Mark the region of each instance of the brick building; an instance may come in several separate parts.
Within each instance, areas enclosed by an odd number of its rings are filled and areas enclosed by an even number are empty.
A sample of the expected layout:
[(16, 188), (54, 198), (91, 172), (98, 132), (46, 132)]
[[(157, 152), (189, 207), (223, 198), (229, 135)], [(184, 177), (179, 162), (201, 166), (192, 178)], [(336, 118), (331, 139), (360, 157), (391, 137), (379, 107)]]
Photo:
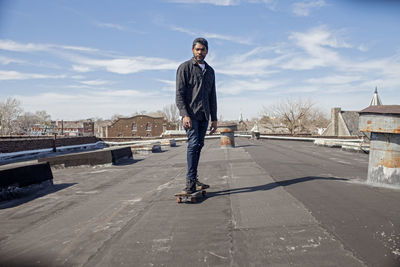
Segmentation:
[(164, 130), (165, 123), (163, 117), (154, 117), (146, 115), (138, 115), (133, 117), (127, 118), (120, 118), (111, 125), (106, 127), (106, 131), (105, 136), (108, 137), (152, 137), (161, 136)]

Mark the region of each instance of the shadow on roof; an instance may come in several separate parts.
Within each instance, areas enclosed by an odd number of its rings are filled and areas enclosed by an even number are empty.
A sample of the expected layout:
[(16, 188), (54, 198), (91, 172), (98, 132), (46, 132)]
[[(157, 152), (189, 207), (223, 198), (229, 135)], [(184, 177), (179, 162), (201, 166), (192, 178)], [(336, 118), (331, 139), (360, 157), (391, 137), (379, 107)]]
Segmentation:
[(122, 166), (134, 164), (134, 163), (142, 161), (144, 159), (135, 159), (129, 158), (131, 159), (126, 159), (120, 160), (112, 165), (116, 166)]
[(248, 144), (244, 145), (237, 145), (235, 146), (236, 148), (245, 147), (258, 146), (260, 145), (252, 144)]
[(8, 199), (0, 202), (0, 210), (15, 207), (23, 204), (33, 200), (56, 192), (67, 188), (75, 185), (78, 183), (61, 183), (63, 184), (58, 184), (50, 185), (38, 190), (39, 191), (34, 191), (18, 193), (16, 195), (14, 199), (13, 196), (10, 196), (11, 199)]
[(289, 186), (295, 184), (304, 182), (308, 182), (316, 180), (325, 181), (347, 181), (349, 180), (344, 178), (328, 177), (309, 176), (305, 177), (297, 178), (294, 179), (276, 182), (268, 183), (268, 184), (250, 187), (234, 188), (231, 189), (212, 192), (207, 192), (207, 197), (210, 197), (224, 195), (228, 195), (241, 193), (245, 193), (259, 191), (265, 191), (274, 189), (277, 187), (285, 186)]

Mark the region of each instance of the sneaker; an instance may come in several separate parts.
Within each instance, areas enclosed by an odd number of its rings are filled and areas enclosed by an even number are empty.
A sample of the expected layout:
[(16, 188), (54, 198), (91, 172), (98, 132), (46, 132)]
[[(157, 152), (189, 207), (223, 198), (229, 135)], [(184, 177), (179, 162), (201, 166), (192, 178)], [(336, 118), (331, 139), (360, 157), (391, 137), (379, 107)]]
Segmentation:
[(186, 183), (186, 187), (187, 188), (183, 189), (183, 193), (187, 194), (191, 194), (195, 192), (196, 192), (196, 185), (194, 181), (192, 179), (191, 181), (187, 181)]
[(196, 190), (189, 188), (185, 188), (182, 190), (182, 194), (191, 194), (196, 192)]
[(202, 183), (197, 180), (196, 183), (196, 189), (199, 190), (206, 189), (210, 187), (209, 185)]

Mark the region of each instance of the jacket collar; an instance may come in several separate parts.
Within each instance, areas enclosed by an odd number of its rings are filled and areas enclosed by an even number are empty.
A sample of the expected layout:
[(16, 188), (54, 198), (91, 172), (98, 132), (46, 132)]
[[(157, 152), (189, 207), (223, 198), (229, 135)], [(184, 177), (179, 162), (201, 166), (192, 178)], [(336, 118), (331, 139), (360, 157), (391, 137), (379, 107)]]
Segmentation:
[[(193, 56), (191, 60), (191, 61), (193, 65), (200, 65), (198, 63), (194, 58)], [(210, 67), (209, 66), (206, 61), (204, 61), (205, 67), (206, 68)]]

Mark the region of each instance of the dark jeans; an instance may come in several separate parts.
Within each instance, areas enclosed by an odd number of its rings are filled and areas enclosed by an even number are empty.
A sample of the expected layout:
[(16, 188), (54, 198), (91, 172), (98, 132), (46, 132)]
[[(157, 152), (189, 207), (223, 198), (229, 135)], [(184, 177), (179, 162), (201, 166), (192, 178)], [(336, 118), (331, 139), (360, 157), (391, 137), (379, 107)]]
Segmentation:
[(191, 180), (193, 181), (197, 179), (197, 170), (200, 157), (201, 150), (204, 145), (204, 140), (206, 133), (208, 125), (208, 121), (204, 120), (197, 120), (192, 118), (191, 120), (192, 124), (192, 128), (186, 131), (188, 139), (187, 156), (187, 183)]

